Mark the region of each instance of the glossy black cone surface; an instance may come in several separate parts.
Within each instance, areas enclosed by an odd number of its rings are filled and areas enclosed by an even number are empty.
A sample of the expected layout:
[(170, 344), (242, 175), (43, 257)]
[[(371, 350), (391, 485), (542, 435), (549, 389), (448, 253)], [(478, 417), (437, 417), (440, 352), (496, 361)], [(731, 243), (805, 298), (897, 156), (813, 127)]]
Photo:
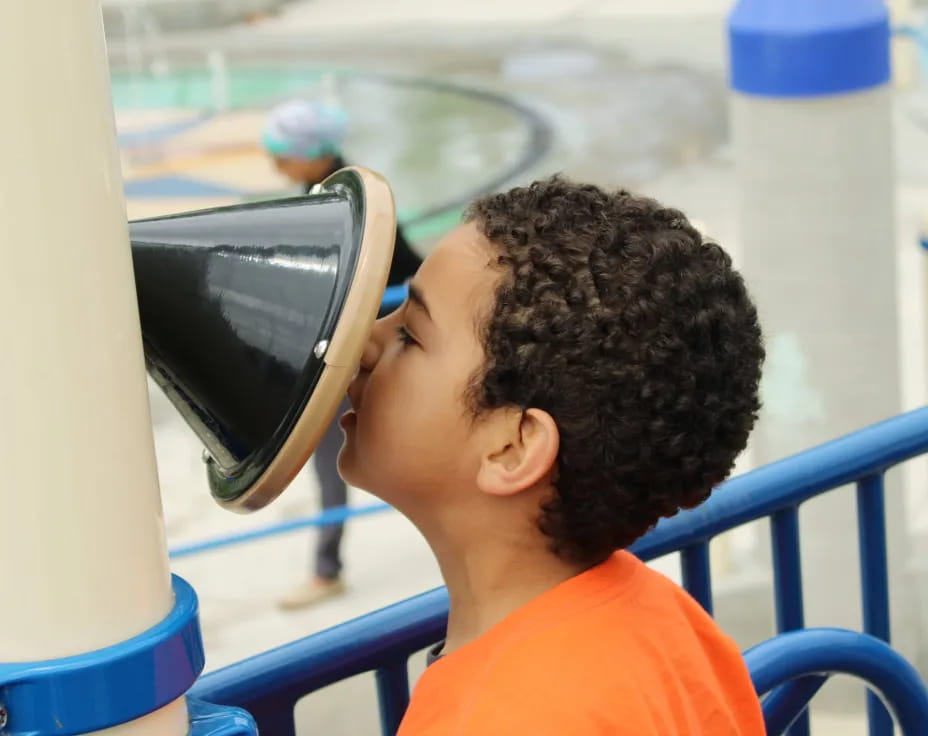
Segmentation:
[(229, 207), (132, 222), (129, 226), (146, 363), (150, 374), (201, 439), (211, 457), (208, 474), (212, 493), (221, 501), (232, 501), (247, 491), (271, 463), (299, 417), (323, 369), (324, 350), (333, 333), (359, 257), (365, 215), (363, 186), (358, 176), (348, 169), (329, 179), (319, 193), (291, 199)]

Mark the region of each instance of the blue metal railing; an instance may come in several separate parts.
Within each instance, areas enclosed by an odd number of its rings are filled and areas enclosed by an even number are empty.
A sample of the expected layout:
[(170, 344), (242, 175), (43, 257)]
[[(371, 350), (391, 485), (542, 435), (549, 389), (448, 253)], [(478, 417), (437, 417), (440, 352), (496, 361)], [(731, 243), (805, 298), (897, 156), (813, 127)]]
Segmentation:
[(387, 286), (382, 300), (380, 309), (381, 313), (392, 311), (400, 306), (406, 298), (408, 290), (406, 285)]
[[(758, 693), (773, 692), (762, 703), (768, 733), (772, 736), (782, 733), (794, 722), (830, 674), (852, 675), (863, 680), (886, 701), (896, 715), (905, 736), (922, 736), (928, 726), (928, 694), (923, 680), (913, 666), (884, 642), (866, 634), (838, 629), (809, 629), (781, 634), (749, 650), (744, 656)], [(870, 733), (880, 728), (888, 728), (887, 733), (892, 733), (892, 721), (883, 724), (870, 718)]]
[(357, 506), (341, 506), (328, 508), (314, 514), (260, 526), (240, 532), (231, 533), (193, 542), (179, 544), (171, 547), (169, 553), (170, 559), (177, 559), (205, 552), (263, 539), (308, 528), (315, 528), (344, 523), (351, 519), (392, 510), (392, 507), (384, 503), (373, 503)]
[[(631, 548), (644, 561), (679, 551), (685, 588), (710, 612), (712, 603), (708, 548), (711, 539), (728, 530), (762, 518), (770, 518), (773, 542), (774, 583), (778, 636), (746, 654), (759, 696), (769, 693), (762, 703), (770, 735), (782, 733), (789, 726), (791, 736), (809, 732), (802, 711), (830, 674), (850, 674), (862, 678), (887, 701), (907, 736), (923, 736), (928, 717), (928, 689), (910, 666), (884, 643), (889, 641), (889, 603), (882, 474), (895, 465), (928, 451), (928, 407), (895, 418), (727, 481), (704, 505), (666, 520)], [(252, 713), (263, 732), (290, 736), (294, 733), (293, 708), (300, 697), (355, 674), (376, 672), (383, 734), (394, 734), (408, 700), (406, 665), (409, 656), (443, 637), (448, 603), (444, 590), (436, 590), (206, 675), (191, 693), (209, 702), (243, 707)], [(865, 633), (818, 629), (788, 633), (803, 626), (798, 510), (803, 501), (853, 482), (857, 484), (860, 558)], [(871, 696), (868, 706), (871, 736), (892, 735), (892, 719), (878, 698)]]

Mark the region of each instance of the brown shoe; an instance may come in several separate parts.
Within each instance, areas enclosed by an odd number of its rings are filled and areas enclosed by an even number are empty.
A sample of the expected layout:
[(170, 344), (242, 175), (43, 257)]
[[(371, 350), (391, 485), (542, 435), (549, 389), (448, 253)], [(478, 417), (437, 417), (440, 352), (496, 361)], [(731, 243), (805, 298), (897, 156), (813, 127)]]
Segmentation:
[(282, 596), (277, 603), (282, 610), (295, 610), (307, 607), (337, 596), (344, 594), (346, 587), (343, 581), (339, 578), (331, 579), (315, 578), (303, 582)]

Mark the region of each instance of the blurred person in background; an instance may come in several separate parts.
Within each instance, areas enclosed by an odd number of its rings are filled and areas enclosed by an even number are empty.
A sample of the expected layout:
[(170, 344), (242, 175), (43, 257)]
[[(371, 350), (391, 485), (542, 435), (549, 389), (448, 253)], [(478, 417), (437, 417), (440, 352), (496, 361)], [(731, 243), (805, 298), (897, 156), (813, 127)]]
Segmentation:
[[(341, 108), (327, 103), (305, 100), (291, 100), (271, 110), (261, 138), (277, 170), (306, 193), (315, 185), (340, 169), (350, 165), (341, 154), (341, 146), (347, 131), (348, 117)], [(412, 250), (401, 229), (398, 225), (388, 285), (401, 285), (413, 276), (421, 263), (420, 257)]]
[[(349, 165), (342, 156), (341, 149), (347, 130), (347, 116), (341, 108), (325, 102), (298, 99), (286, 102), (271, 110), (262, 133), (262, 142), (278, 171), (306, 193), (333, 173)], [(345, 589), (340, 552), (344, 524), (335, 523), (320, 527), (315, 550), (314, 568), (309, 576), (282, 597), (278, 603), (286, 610), (302, 608), (343, 593)], [(313, 462), (320, 486), (322, 509), (345, 507), (347, 501), (347, 487), (337, 471), (337, 457), (342, 444), (342, 432), (334, 422), (327, 430), (313, 456)], [(402, 285), (415, 274), (421, 262), (397, 226), (393, 258), (387, 285)]]

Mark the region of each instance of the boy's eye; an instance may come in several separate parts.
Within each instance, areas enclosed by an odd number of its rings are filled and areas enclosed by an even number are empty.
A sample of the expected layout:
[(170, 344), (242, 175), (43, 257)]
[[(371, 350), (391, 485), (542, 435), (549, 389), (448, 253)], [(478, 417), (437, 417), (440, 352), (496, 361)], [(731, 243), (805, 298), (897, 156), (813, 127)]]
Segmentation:
[(398, 326), (396, 329), (399, 341), (405, 346), (408, 346), (416, 344), (415, 340), (407, 330), (404, 326)]

